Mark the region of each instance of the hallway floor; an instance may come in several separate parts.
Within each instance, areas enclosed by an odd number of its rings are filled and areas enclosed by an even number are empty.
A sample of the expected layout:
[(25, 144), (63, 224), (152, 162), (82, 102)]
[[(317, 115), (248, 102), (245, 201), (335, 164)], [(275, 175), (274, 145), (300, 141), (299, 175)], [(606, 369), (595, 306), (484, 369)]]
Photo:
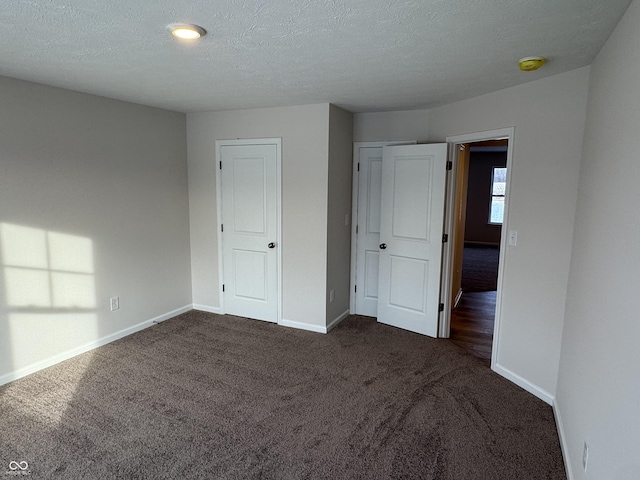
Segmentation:
[(486, 292), (471, 292), (463, 294), (457, 306), (453, 311), (451, 318), (450, 341), (459, 346), (468, 350), (475, 355), (485, 360), (490, 364), (493, 337), (496, 300), (496, 291), (488, 291)]

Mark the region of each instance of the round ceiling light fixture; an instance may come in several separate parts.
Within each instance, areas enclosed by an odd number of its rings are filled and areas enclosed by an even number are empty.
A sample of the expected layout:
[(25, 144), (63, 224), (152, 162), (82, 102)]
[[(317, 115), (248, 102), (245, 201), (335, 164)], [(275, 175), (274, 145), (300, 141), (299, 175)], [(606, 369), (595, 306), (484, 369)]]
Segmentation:
[(534, 71), (540, 69), (546, 62), (546, 58), (537, 56), (533, 56), (531, 57), (525, 57), (519, 60), (518, 64), (521, 71)]
[(197, 39), (206, 34), (206, 30), (199, 26), (191, 24), (177, 24), (173, 23), (175, 24), (170, 24), (166, 27), (171, 31), (172, 35), (178, 38), (188, 40), (193, 40)]

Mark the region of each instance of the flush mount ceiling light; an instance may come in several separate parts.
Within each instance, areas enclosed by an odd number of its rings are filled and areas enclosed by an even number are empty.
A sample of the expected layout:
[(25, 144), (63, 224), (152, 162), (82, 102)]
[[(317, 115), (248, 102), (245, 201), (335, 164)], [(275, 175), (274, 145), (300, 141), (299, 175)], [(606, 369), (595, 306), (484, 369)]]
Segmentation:
[(530, 57), (525, 57), (520, 59), (518, 63), (520, 70), (525, 71), (534, 71), (542, 67), (546, 63), (546, 59), (543, 57), (535, 56)]
[(197, 39), (206, 34), (206, 30), (200, 26), (189, 24), (169, 24), (167, 27), (175, 37), (182, 39), (191, 40)]

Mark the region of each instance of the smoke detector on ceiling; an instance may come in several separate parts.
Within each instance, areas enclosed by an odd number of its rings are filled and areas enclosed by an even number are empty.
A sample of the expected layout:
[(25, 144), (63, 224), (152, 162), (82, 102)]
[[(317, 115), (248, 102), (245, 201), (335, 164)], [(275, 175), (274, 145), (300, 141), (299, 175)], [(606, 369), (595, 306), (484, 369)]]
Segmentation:
[(520, 59), (518, 63), (520, 70), (525, 71), (534, 71), (542, 67), (546, 63), (546, 59), (543, 57), (535, 56), (530, 57), (525, 57)]

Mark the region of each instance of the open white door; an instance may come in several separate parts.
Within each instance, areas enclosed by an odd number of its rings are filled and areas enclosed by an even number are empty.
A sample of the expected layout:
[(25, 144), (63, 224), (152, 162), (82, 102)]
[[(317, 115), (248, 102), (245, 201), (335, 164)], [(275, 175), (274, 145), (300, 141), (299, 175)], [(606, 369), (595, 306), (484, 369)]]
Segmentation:
[(402, 141), (400, 142), (354, 142), (353, 201), (353, 215), (354, 223), (352, 231), (352, 295), (351, 312), (356, 314), (377, 317), (378, 296), (380, 215), (383, 146), (415, 144), (415, 141)]
[(446, 180), (447, 144), (427, 144), (423, 145), (391, 146), (383, 148), (380, 234), (378, 321), (387, 324), (437, 338), (439, 316), (443, 223)]
[(220, 159), (222, 218), (221, 230), (223, 267), (223, 301), (225, 313), (274, 322), (278, 322), (278, 215), (277, 174), (278, 144), (244, 145), (222, 144), (219, 149)]

